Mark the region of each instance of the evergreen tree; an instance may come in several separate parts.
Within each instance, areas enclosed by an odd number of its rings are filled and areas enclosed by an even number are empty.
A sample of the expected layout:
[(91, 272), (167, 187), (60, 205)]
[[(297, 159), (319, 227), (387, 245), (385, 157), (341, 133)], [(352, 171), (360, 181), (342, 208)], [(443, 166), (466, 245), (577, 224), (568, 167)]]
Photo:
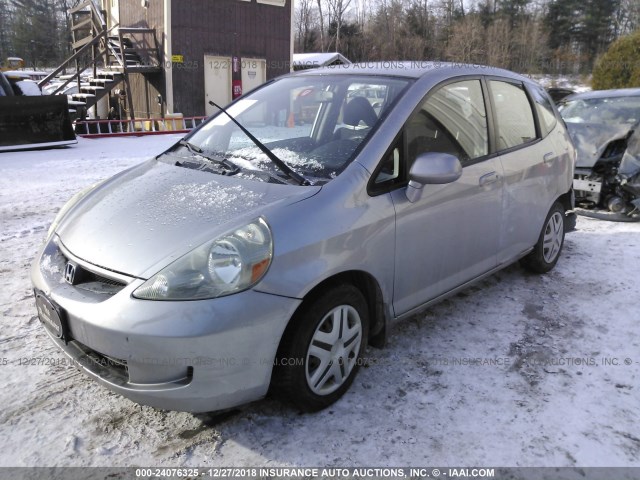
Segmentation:
[(515, 26), (517, 22), (523, 18), (526, 14), (526, 10), (531, 0), (496, 0), (496, 5), (498, 9), (498, 12), (508, 17), (512, 26)]
[(624, 88), (640, 87), (640, 29), (633, 34), (623, 37), (613, 43), (606, 53), (597, 62), (593, 72), (592, 87), (597, 90), (603, 89)]
[(581, 65), (583, 69), (590, 70), (594, 60), (598, 54), (603, 52), (615, 38), (616, 27), (615, 16), (620, 6), (620, 0), (554, 0), (549, 5), (545, 23), (549, 32), (549, 45), (552, 50), (570, 52)]
[(7, 57), (14, 55), (12, 37), (11, 32), (13, 31), (12, 18), (12, 9), (9, 0), (0, 0), (0, 63), (5, 61)]
[(14, 45), (17, 55), (25, 59), (25, 64), (31, 67), (53, 66), (60, 62), (64, 51), (61, 45), (62, 30), (60, 26), (60, 19), (58, 7), (55, 0), (11, 0), (15, 10), (13, 26), (14, 40)]

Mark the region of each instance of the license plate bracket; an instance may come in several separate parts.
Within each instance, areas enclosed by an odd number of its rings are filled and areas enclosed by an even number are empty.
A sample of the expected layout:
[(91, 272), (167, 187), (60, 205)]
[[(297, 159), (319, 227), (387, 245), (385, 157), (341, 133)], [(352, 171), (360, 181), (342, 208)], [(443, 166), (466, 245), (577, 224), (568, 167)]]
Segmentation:
[(44, 293), (37, 291), (36, 290), (35, 295), (36, 306), (39, 320), (50, 333), (56, 338), (61, 340), (66, 344), (69, 340), (69, 336), (68, 327), (64, 310), (47, 297)]

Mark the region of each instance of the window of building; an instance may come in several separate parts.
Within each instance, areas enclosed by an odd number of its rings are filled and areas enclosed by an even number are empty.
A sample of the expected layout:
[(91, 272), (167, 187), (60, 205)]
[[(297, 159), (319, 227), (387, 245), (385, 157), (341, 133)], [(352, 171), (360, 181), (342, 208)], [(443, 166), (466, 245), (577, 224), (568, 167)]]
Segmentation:
[(271, 5), (283, 7), (285, 6), (286, 0), (257, 0), (258, 3), (268, 4)]

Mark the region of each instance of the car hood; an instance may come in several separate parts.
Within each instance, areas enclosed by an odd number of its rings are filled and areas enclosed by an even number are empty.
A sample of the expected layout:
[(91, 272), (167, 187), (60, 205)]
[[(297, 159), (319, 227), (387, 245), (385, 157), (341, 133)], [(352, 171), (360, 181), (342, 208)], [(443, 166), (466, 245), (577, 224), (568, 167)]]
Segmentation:
[(230, 177), (169, 165), (155, 160), (151, 160), (120, 174), (94, 189), (66, 214), (57, 230), (60, 241), (76, 257), (106, 269), (145, 279), (176, 259), (205, 242), (267, 213), (269, 209), (288, 205), (314, 195), (322, 187), (305, 187), (276, 184)]
[(588, 168), (592, 168), (601, 157), (604, 150), (610, 142), (627, 137), (632, 126), (626, 125), (617, 125), (594, 123), (580, 123), (566, 122), (567, 128), (577, 152), (577, 158), (576, 167)]

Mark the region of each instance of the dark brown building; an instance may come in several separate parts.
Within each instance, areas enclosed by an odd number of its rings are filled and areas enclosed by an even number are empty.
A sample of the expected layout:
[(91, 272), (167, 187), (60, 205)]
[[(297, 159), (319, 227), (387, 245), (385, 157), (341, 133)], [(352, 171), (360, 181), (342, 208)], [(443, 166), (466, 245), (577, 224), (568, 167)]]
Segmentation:
[[(137, 118), (162, 116), (167, 113), (181, 113), (186, 116), (211, 114), (215, 109), (208, 104), (209, 100), (225, 105), (241, 93), (249, 91), (265, 81), (290, 71), (292, 55), (292, 22), (293, 0), (102, 0), (109, 28), (117, 25), (134, 37), (138, 49), (142, 46), (158, 52), (155, 68), (133, 70), (129, 75), (134, 111)], [(158, 60), (162, 69), (157, 68)]]

